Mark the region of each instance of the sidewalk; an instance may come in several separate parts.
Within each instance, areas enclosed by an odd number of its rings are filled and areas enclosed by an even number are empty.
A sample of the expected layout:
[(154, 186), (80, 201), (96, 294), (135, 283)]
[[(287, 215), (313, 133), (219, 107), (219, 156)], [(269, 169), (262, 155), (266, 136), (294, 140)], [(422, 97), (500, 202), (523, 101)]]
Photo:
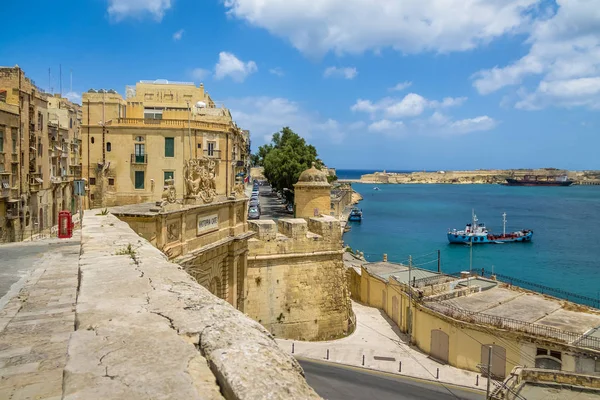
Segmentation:
[[(362, 362), (364, 354), (364, 367), (376, 370), (394, 373), (398, 373), (401, 362), (401, 374), (418, 378), (485, 390), (486, 384), (485, 378), (479, 376), (479, 386), (476, 386), (476, 373), (463, 370), (436, 362), (415, 348), (408, 345), (406, 336), (397, 329), (383, 312), (375, 308), (364, 306), (353, 301), (352, 305), (357, 321), (357, 328), (353, 334), (345, 338), (333, 341), (315, 342), (306, 342), (277, 339), (279, 346), (286, 351), (291, 352), (294, 343), (294, 355), (321, 360), (325, 360), (329, 349), (329, 361), (344, 364), (356, 366), (363, 366)], [(435, 378), (439, 367), (439, 379)]]
[[(35, 269), (19, 283), (20, 289), (7, 293), (6, 304), (0, 311), (0, 398), (13, 400), (30, 399), (49, 400), (60, 399), (62, 394), (63, 371), (67, 358), (67, 348), (70, 335), (74, 330), (75, 318), (75, 308), (78, 280), (78, 266), (80, 251), (80, 231), (75, 233), (73, 238), (60, 240), (61, 246), (49, 246), (42, 259), (36, 262)], [(40, 242), (30, 242), (30, 245), (39, 245)], [(25, 249), (29, 245), (24, 243), (20, 245)]]

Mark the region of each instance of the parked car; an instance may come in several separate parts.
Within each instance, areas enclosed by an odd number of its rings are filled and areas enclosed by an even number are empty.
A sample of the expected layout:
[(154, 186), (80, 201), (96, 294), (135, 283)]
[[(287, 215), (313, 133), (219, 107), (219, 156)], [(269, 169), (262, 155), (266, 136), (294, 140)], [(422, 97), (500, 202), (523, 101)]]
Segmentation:
[(290, 213), (293, 213), (294, 211), (293, 205), (292, 203), (288, 203), (286, 206), (286, 211)]
[(260, 217), (260, 212), (258, 208), (259, 207), (250, 207), (248, 211), (248, 218), (249, 220), (254, 219), (259, 219)]
[(251, 199), (249, 205), (251, 207), (256, 207), (260, 212), (260, 203), (258, 199)]

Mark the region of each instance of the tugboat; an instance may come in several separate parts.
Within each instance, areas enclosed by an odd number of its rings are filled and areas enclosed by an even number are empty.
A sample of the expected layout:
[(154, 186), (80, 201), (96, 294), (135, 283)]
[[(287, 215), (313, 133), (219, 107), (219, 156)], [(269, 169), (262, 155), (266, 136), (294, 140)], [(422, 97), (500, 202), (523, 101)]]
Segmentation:
[(461, 244), (468, 243), (482, 244), (489, 243), (494, 243), (498, 244), (510, 242), (529, 242), (532, 240), (533, 230), (522, 230), (506, 233), (506, 213), (503, 213), (503, 231), (502, 235), (494, 235), (486, 227), (484, 223), (479, 223), (474, 211), (472, 213), (472, 222), (467, 224), (464, 230), (458, 231), (455, 229), (451, 231), (449, 230), (447, 234), (448, 239), (451, 244), (457, 243)]
[(359, 209), (355, 207), (351, 210), (348, 220), (351, 221), (356, 221), (360, 222), (362, 219), (362, 210)]

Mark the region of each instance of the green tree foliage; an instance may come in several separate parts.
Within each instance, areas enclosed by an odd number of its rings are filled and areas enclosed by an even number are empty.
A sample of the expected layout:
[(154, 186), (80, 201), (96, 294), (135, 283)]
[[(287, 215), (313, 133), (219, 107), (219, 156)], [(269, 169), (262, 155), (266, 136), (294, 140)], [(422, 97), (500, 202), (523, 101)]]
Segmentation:
[(260, 147), (258, 154), (262, 160), (264, 168), (264, 174), (274, 188), (278, 190), (282, 190), (286, 188), (293, 190), (293, 186), (298, 180), (300, 173), (311, 167), (313, 162), (318, 166), (323, 164), (317, 157), (317, 152), (315, 147), (306, 143), (304, 139), (294, 132), (289, 127), (285, 127), (279, 132), (274, 134), (271, 143)]

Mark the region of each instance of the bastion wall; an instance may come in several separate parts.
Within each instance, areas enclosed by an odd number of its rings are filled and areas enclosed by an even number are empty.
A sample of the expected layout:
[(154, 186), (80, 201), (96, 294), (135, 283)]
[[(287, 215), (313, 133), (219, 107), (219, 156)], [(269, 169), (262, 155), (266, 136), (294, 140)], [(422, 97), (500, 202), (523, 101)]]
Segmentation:
[(252, 318), (260, 323), (276, 337), (300, 340), (323, 340), (341, 337), (348, 333), (349, 320), (352, 314), (351, 306), (342, 256), (340, 221), (327, 215), (308, 219), (295, 218), (281, 219), (276, 222), (272, 220), (248, 221), (249, 229), (257, 233), (248, 240), (248, 261), (246, 291), (244, 312)]

